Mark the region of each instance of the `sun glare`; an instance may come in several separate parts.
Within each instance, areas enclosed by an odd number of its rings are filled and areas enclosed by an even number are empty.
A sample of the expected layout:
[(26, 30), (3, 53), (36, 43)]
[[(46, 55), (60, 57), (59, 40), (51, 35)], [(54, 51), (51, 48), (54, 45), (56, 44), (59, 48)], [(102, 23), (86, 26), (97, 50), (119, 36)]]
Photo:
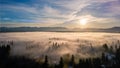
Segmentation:
[(80, 19), (80, 24), (82, 25), (86, 25), (87, 23), (87, 19)]

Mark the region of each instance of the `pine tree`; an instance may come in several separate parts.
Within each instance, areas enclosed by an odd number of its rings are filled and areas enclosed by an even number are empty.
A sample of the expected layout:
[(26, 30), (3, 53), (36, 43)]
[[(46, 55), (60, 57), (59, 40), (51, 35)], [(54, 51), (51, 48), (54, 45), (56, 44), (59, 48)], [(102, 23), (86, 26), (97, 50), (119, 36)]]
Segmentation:
[(64, 66), (63, 58), (61, 56), (59, 64), (59, 68), (63, 68)]
[(74, 59), (74, 55), (72, 55), (69, 65), (69, 66), (74, 67), (75, 64)]
[(104, 44), (103, 47), (105, 50), (105, 51), (109, 51), (107, 50), (109, 49), (107, 44)]
[(43, 68), (49, 68), (48, 60), (48, 56), (45, 56), (45, 60), (43, 64)]

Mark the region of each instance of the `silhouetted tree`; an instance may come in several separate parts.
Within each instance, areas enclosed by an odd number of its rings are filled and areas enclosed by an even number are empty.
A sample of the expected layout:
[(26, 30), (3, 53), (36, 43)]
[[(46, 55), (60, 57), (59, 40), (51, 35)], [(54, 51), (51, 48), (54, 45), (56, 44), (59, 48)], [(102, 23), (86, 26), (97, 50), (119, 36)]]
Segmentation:
[(59, 63), (59, 68), (63, 68), (64, 66), (63, 58), (61, 56)]
[(72, 55), (69, 65), (69, 66), (74, 68), (75, 60), (74, 55)]
[(109, 51), (110, 53), (114, 53), (113, 48), (111, 45)]
[(48, 60), (48, 56), (45, 56), (45, 60), (43, 64), (43, 68), (49, 68)]
[(116, 58), (116, 66), (119, 68), (120, 68), (120, 46), (116, 51), (115, 56), (116, 56), (115, 60)]
[[(77, 64), (75, 63), (75, 59), (74, 55), (72, 55), (70, 60), (67, 62), (66, 63), (62, 57), (61, 56), (59, 63), (60, 64), (52, 64), (50, 65), (48, 60), (48, 56), (45, 56), (44, 62), (40, 63), (41, 62), (37, 62), (33, 59), (27, 58), (29, 57), (19, 56), (15, 56), (17, 57), (13, 56), (13, 57), (9, 56), (11, 48), (10, 46), (14, 44), (12, 43), (13, 44), (9, 44), (10, 42), (7, 44), (1, 44), (0, 42), (0, 68), (62, 68), (66, 66), (73, 68), (120, 68), (120, 46), (116, 47), (115, 45), (115, 48), (116, 50), (113, 50), (113, 46), (110, 46), (110, 48), (108, 48), (107, 44), (104, 44), (103, 47), (106, 51), (102, 53), (101, 57), (99, 59), (98, 57), (94, 58), (86, 58), (82, 59), (82, 58), (79, 59), (79, 63)], [(111, 56), (107, 56), (107, 54), (115, 56), (112, 60), (107, 60), (109, 59), (107, 58)], [(114, 51), (114, 53), (112, 52)]]
[(109, 49), (107, 44), (103, 44), (103, 49), (104, 47), (105, 51), (109, 51), (107, 50)]

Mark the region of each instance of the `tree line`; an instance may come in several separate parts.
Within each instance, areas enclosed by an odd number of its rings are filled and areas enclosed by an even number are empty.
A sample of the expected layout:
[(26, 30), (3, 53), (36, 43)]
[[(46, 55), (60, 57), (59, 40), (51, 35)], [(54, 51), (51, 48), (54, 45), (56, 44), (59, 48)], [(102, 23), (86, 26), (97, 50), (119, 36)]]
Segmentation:
[(109, 48), (107, 44), (105, 44), (102, 46), (104, 50), (104, 51), (101, 55), (100, 57), (92, 58), (80, 58), (78, 63), (75, 62), (75, 56), (73, 55), (71, 55), (71, 59), (67, 62), (63, 59), (63, 57), (60, 58), (59, 63), (50, 64), (49, 61), (49, 57), (47, 55), (44, 57), (44, 61), (42, 62), (38, 62), (33, 59), (28, 58), (23, 56), (10, 56), (10, 53), (11, 47), (13, 44), (13, 42), (9, 42), (9, 44), (0, 44), (0, 68), (120, 68), (120, 43), (118, 47), (117, 45), (115, 46), (110, 46)]

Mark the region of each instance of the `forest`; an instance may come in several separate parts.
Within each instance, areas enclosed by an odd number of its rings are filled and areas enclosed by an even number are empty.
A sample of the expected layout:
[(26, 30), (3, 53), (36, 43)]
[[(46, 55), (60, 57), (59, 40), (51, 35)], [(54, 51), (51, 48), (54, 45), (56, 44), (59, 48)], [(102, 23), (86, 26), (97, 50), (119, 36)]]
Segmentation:
[(107, 44), (105, 44), (102, 46), (104, 50), (104, 51), (101, 55), (100, 57), (90, 58), (79, 58), (79, 62), (77, 64), (75, 61), (75, 56), (73, 55), (71, 55), (71, 59), (66, 61), (66, 60), (62, 58), (65, 58), (61, 56), (60, 61), (59, 59), (59, 63), (53, 63), (55, 64), (50, 63), (48, 55), (45, 55), (43, 60), (44, 60), (43, 62), (39, 62), (34, 59), (29, 58), (24, 56), (10, 56), (10, 54), (11, 46), (15, 43), (12, 41), (8, 41), (8, 44), (0, 44), (0, 68), (120, 68), (120, 44), (119, 46), (115, 45), (117, 46), (110, 46), (109, 48)]

